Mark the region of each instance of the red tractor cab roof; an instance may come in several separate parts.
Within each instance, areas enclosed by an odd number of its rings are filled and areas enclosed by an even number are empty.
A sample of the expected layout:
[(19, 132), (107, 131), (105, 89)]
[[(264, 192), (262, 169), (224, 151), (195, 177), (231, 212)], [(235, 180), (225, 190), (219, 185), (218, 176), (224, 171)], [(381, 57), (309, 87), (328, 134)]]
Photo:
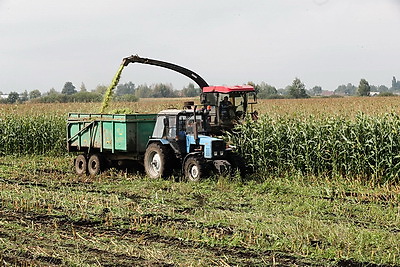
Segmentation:
[(253, 86), (247, 85), (243, 85), (241, 86), (213, 86), (203, 87), (202, 89), (203, 93), (222, 93), (241, 92), (253, 92), (255, 91)]

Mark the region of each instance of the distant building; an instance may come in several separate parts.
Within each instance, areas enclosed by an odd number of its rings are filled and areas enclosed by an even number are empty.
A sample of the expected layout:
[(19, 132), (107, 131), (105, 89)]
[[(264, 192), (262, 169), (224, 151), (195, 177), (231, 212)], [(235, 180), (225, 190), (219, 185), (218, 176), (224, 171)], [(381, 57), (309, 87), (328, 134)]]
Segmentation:
[(8, 98), (8, 94), (1, 94), (0, 97), (2, 99), (7, 99)]
[(375, 91), (371, 91), (369, 95), (372, 96), (376, 96), (380, 94), (380, 92)]
[(334, 95), (334, 92), (333, 91), (329, 91), (325, 90), (321, 92), (321, 96), (330, 96)]

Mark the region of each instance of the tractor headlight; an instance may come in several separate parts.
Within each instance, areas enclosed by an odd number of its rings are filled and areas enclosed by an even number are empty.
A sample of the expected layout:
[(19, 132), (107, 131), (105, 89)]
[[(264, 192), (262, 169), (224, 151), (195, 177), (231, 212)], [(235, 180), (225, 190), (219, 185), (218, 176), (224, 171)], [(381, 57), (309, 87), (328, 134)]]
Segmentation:
[(213, 153), (214, 157), (218, 156), (218, 151), (214, 151)]

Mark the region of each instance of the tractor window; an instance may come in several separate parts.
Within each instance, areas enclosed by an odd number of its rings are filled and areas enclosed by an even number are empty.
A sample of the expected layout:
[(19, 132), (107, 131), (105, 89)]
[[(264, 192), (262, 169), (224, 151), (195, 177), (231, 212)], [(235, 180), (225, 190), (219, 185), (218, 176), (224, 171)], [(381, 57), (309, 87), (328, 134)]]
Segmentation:
[(178, 132), (185, 132), (186, 130), (186, 116), (179, 116), (178, 121)]
[(243, 96), (245, 95), (240, 95), (235, 97), (234, 98), (235, 111), (238, 112), (244, 112), (245, 107), (244, 106), (245, 100)]
[(164, 122), (166, 117), (164, 116), (158, 116), (157, 119), (155, 127), (153, 131), (153, 138), (162, 138), (164, 135), (164, 128), (165, 130)]
[(177, 132), (176, 131), (176, 117), (174, 116), (169, 116), (168, 119), (167, 136), (168, 137), (175, 137)]
[[(194, 116), (192, 115), (188, 117), (187, 120), (186, 126), (187, 132), (191, 134), (194, 133)], [(204, 132), (203, 124), (203, 120), (201, 115), (196, 115), (196, 119), (198, 132)]]

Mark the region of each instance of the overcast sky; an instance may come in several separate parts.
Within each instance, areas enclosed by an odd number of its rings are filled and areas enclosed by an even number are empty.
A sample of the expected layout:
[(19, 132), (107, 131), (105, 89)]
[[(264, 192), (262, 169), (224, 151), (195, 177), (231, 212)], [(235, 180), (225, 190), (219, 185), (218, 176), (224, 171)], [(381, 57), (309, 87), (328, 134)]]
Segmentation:
[[(338, 85), (350, 83), (357, 85), (362, 77), (367, 79), (370, 84), (390, 86), (393, 75), (400, 79), (400, 0), (211, 0), (99, 0), (95, 1), (75, 0), (62, 1), (46, 0), (0, 0), (0, 91), (4, 92), (40, 89), (43, 93), (54, 87), (59, 92), (66, 81), (71, 81), (78, 89), (83, 81), (89, 91), (100, 84), (109, 85), (123, 58), (132, 54), (167, 61), (189, 68), (199, 74), (211, 85), (233, 85), (246, 83), (250, 81), (257, 83), (264, 81), (278, 88), (283, 88), (291, 83), (295, 77), (299, 77), (308, 89), (318, 84), (325, 90), (335, 90)], [(124, 70), (120, 83), (131, 81), (136, 84), (171, 83), (175, 89), (180, 89), (192, 81), (178, 73), (152, 66), (131, 64)]]

